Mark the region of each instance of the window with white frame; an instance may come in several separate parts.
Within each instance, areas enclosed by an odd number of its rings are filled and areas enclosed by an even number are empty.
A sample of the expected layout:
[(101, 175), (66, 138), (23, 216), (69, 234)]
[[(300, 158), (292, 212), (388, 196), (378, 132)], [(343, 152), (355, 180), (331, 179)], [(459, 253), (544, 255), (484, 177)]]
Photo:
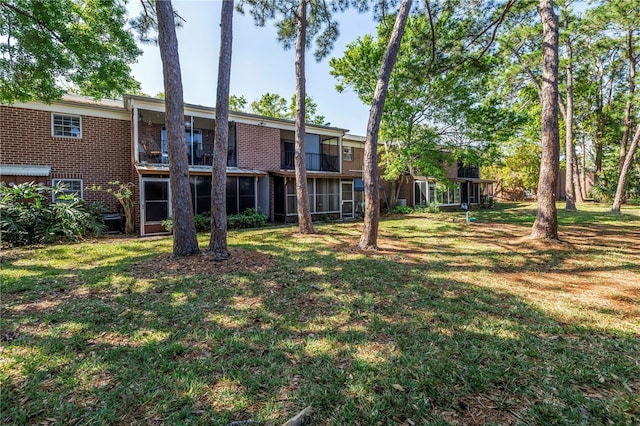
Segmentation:
[[(309, 205), (312, 214), (331, 213), (340, 213), (340, 179), (307, 178), (307, 187), (309, 195)], [(286, 192), (287, 214), (292, 215), (297, 214), (297, 201), (295, 181), (291, 180), (287, 184)]]
[(429, 183), (426, 181), (415, 181), (414, 186), (414, 205), (418, 206), (423, 205), (429, 205), (428, 193)]
[(81, 116), (58, 114), (54, 113), (52, 116), (52, 135), (56, 137), (78, 138), (78, 139), (82, 137)]
[(353, 161), (353, 148), (351, 147), (346, 146), (344, 147), (343, 148), (343, 160), (346, 161)]
[(81, 199), (83, 196), (83, 181), (80, 179), (54, 179), (52, 182), (52, 186), (58, 190), (53, 192), (52, 197), (53, 202), (61, 201), (65, 201), (62, 196), (72, 196), (74, 195)]

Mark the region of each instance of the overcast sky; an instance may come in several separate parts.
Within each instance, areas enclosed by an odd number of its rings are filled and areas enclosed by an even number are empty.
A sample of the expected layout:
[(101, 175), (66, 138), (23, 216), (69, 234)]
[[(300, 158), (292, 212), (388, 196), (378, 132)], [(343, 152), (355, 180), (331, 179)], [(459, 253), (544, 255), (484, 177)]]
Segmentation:
[[(280, 94), (289, 100), (295, 91), (294, 50), (285, 50), (276, 40), (276, 33), (272, 21), (262, 28), (256, 27), (251, 17), (235, 12), (233, 26), (233, 48), (231, 78), (231, 95), (244, 95), (249, 103), (267, 92)], [(215, 106), (216, 85), (220, 35), (219, 30), (221, 2), (209, 0), (173, 0), (174, 8), (185, 20), (183, 27), (178, 29), (178, 36), (185, 102), (198, 105)], [(340, 16), (340, 36), (330, 56), (321, 62), (316, 62), (312, 50), (307, 52), (306, 72), (307, 92), (318, 105), (318, 114), (323, 115), (332, 126), (349, 129), (352, 134), (365, 135), (369, 110), (352, 91), (339, 93), (335, 90), (336, 81), (329, 73), (328, 59), (332, 56), (341, 56), (347, 44), (358, 37), (375, 31), (375, 23), (370, 13), (361, 15), (352, 10)], [(142, 83), (142, 91), (153, 96), (164, 90), (163, 85), (161, 61), (157, 45), (150, 44), (141, 46), (144, 52), (133, 68), (133, 75)], [(139, 1), (133, 0), (129, 6), (130, 13), (138, 15)]]

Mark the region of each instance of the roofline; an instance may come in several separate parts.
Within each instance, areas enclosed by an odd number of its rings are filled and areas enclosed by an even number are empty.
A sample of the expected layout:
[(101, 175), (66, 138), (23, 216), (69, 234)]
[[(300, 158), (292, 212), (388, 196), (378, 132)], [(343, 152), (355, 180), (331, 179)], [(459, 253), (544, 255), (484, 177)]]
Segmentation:
[[(229, 111), (229, 116), (232, 117), (249, 119), (261, 122), (265, 122), (278, 123), (290, 125), (295, 125), (295, 120), (291, 120), (287, 119), (270, 117), (256, 114), (234, 111)], [(129, 100), (146, 102), (165, 106), (164, 105), (164, 100), (160, 99), (130, 94), (126, 94), (124, 97), (124, 104), (127, 109), (130, 109)], [(319, 125), (311, 123), (305, 123), (306, 127), (320, 129), (336, 131), (346, 134), (349, 130), (347, 129), (330, 126)], [(189, 108), (215, 114), (215, 107), (184, 103), (185, 109)]]

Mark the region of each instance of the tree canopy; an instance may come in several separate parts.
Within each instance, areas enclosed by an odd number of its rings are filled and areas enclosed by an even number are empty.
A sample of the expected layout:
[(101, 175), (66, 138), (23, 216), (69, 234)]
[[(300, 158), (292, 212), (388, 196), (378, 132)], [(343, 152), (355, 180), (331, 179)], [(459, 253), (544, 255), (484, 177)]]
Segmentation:
[[(294, 93), (289, 102), (280, 94), (266, 92), (261, 97), (249, 103), (249, 108), (247, 111), (247, 99), (243, 96), (231, 95), (229, 101), (229, 108), (234, 111), (244, 112), (248, 112), (269, 117), (280, 118), (294, 120), (296, 112), (296, 101), (297, 97)], [(330, 124), (323, 115), (317, 114), (318, 106), (311, 96), (307, 95), (305, 105), (305, 114), (307, 123), (329, 126)]]
[(0, 103), (22, 102), (37, 99), (49, 102), (62, 96), (65, 90), (99, 98), (114, 97), (139, 89), (139, 84), (131, 75), (130, 64), (134, 62), (141, 52), (136, 45), (134, 37), (128, 29), (125, 2), (118, 0), (58, 0), (54, 1), (38, 0), (0, 0)]

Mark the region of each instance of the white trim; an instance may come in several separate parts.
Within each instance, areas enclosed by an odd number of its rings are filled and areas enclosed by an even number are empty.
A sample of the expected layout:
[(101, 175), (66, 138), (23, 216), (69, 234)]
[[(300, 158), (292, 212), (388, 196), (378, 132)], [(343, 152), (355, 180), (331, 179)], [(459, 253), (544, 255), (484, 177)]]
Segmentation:
[(21, 103), (17, 102), (10, 106), (19, 108), (51, 112), (72, 115), (80, 115), (129, 121), (131, 120), (130, 114), (126, 109), (109, 106), (75, 102), (69, 103), (60, 101), (52, 104), (47, 104), (35, 102)]
[(161, 224), (162, 221), (151, 221), (147, 222), (145, 217), (146, 215), (146, 209), (145, 205), (146, 201), (144, 190), (144, 182), (163, 182), (167, 184), (167, 202), (168, 206), (167, 211), (167, 217), (172, 217), (172, 196), (169, 178), (149, 178), (140, 176), (140, 181), (140, 225), (141, 229), (140, 232), (141, 236), (151, 235), (166, 234), (166, 232), (161, 232), (150, 234), (145, 232), (145, 225), (156, 225)]
[[(241, 113), (229, 111), (229, 121), (256, 126), (274, 128), (295, 131), (295, 122), (291, 120), (263, 116), (247, 113)], [(135, 95), (125, 95), (125, 103), (129, 109), (137, 107), (141, 109), (165, 113), (165, 108), (164, 101), (153, 98), (146, 98)], [(184, 104), (184, 114), (200, 118), (215, 120), (215, 108), (211, 107), (189, 104)], [(317, 134), (321, 136), (326, 136), (341, 137), (347, 130), (333, 127), (317, 126), (310, 123), (305, 123), (307, 132)]]
[[(346, 216), (346, 218), (355, 218), (355, 201), (354, 180), (340, 180), (340, 215), (341, 219), (345, 218), (342, 207), (344, 203), (351, 203), (352, 208), (351, 211), (351, 216)], [(351, 189), (351, 200), (344, 200), (342, 196), (343, 192), (342, 187), (345, 184), (350, 185)]]

